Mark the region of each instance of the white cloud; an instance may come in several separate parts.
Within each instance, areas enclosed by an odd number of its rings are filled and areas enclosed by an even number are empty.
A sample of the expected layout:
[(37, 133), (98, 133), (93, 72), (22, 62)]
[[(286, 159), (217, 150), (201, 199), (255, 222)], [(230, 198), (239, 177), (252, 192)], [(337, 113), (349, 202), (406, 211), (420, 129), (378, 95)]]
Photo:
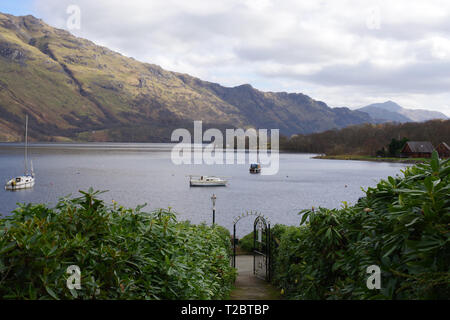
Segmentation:
[(81, 7), (81, 30), (74, 30), (75, 34), (142, 61), (158, 64), (169, 70), (189, 73), (200, 78), (230, 86), (249, 83), (262, 90), (302, 92), (333, 106), (356, 106), (391, 99), (407, 107), (429, 108), (450, 114), (450, 2), (442, 0), (380, 0), (376, 1), (346, 0), (326, 1), (322, 0), (226, 0), (128, 0), (34, 0), (37, 13), (51, 25), (65, 29), (67, 17), (66, 10), (71, 3)]

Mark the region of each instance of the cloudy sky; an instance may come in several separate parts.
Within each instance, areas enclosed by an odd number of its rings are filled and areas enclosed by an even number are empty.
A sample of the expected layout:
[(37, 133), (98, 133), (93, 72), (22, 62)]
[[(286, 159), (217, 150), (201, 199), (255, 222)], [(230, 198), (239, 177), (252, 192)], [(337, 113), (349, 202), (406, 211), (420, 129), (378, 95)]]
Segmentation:
[[(407, 108), (425, 108), (443, 112), (450, 116), (450, 2), (446, 0), (397, 0), (393, 1), (337, 0), (330, 1), (312, 0), (125, 0), (1, 0), (0, 11), (21, 15), (31, 13), (56, 27), (68, 29), (77, 36), (83, 37), (144, 62), (155, 63), (169, 70), (188, 73), (202, 79), (230, 86), (248, 83), (260, 90), (273, 91), (302, 92), (333, 107), (344, 106), (355, 108), (371, 103), (392, 100)], [(75, 26), (70, 5), (76, 5), (80, 10), (80, 29)]]

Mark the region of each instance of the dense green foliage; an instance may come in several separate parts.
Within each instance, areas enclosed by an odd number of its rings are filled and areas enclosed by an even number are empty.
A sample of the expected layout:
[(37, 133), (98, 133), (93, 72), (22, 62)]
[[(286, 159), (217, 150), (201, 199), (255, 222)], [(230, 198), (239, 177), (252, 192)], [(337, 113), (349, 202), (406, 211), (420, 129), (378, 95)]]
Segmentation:
[[(342, 209), (323, 209), (302, 211), (303, 216), (300, 227), (285, 227), (275, 253), (274, 271), (274, 282), (284, 290), (287, 297), (294, 299), (450, 299), (450, 176), (450, 161), (439, 162), (435, 151), (432, 160), (404, 170), (404, 177), (390, 177), (386, 180), (381, 180), (376, 187), (366, 189), (366, 196), (362, 198), (353, 206), (344, 205)], [(369, 290), (366, 285), (366, 281), (369, 276), (365, 271), (369, 265), (378, 265), (381, 270), (381, 290)]]
[[(253, 232), (252, 232), (242, 237), (239, 241), (239, 245), (242, 250), (248, 253), (252, 252), (254, 248), (254, 239)], [(273, 246), (277, 246), (279, 244), (279, 240), (284, 233), (288, 227), (284, 225), (277, 224), (271, 228), (271, 237), (272, 235), (274, 241)]]
[[(330, 155), (338, 155), (347, 154), (376, 156), (378, 151), (389, 145), (392, 141), (392, 138), (399, 138), (406, 137), (411, 141), (430, 141), (435, 147), (442, 142), (450, 143), (448, 140), (450, 136), (450, 120), (431, 120), (426, 122), (414, 123), (407, 123), (397, 124), (393, 123), (377, 124), (367, 124), (351, 126), (338, 130), (331, 130), (323, 132), (306, 135), (299, 134), (289, 139), (286, 138), (280, 139), (280, 149), (298, 152), (323, 153)], [(399, 147), (394, 145), (394, 154)]]
[[(75, 298), (88, 299), (220, 299), (228, 296), (235, 278), (235, 271), (229, 266), (230, 236), (227, 230), (218, 226), (194, 225), (187, 222), (177, 222), (175, 213), (170, 210), (160, 210), (150, 213), (141, 212), (142, 207), (126, 209), (115, 204), (108, 206), (96, 197), (99, 193), (90, 191), (75, 199), (62, 199), (53, 210), (43, 205), (23, 205), (14, 211), (12, 216), (0, 220), (0, 299), (71, 299)], [(66, 271), (69, 265), (78, 265), (81, 270), (81, 290), (69, 290), (66, 285), (69, 275)]]
[(253, 251), (254, 241), (254, 233), (252, 232), (239, 239), (239, 245), (242, 251), (247, 252), (249, 253)]
[(384, 147), (376, 152), (377, 157), (378, 156), (387, 157), (397, 157), (400, 155), (401, 151), (405, 145), (408, 140), (405, 136), (403, 139), (399, 140), (393, 138), (387, 147), (387, 151)]

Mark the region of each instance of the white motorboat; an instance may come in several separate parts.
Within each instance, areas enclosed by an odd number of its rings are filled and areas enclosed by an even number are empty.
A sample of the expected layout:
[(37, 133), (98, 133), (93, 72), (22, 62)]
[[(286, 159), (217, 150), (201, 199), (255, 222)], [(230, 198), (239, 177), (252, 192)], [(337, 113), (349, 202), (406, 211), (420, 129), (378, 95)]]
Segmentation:
[(28, 173), (28, 157), (27, 150), (28, 146), (27, 142), (28, 128), (28, 116), (26, 116), (25, 137), (25, 171), (23, 176), (19, 176), (14, 178), (10, 180), (6, 183), (5, 188), (7, 190), (17, 190), (31, 188), (34, 186), (35, 182), (35, 178), (34, 174), (33, 165), (31, 161), (31, 173)]
[(227, 182), (228, 181), (224, 179), (219, 177), (209, 176), (190, 176), (190, 186), (211, 186), (209, 187), (218, 186), (226, 186)]

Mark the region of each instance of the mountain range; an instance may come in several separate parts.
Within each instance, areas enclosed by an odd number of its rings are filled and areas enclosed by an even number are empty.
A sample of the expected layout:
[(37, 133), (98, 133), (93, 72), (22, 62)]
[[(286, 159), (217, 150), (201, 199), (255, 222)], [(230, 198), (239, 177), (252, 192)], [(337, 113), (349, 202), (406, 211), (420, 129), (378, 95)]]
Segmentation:
[(347, 108), (330, 108), (327, 104), (300, 93), (272, 92), (263, 92), (247, 84), (234, 87), (226, 87), (185, 74), (165, 70), (157, 65), (140, 62), (98, 45), (88, 40), (76, 37), (67, 31), (55, 28), (32, 16), (16, 16), (0, 13), (0, 141), (22, 141), (25, 114), (29, 115), (29, 136), (36, 141), (111, 141), (150, 142), (169, 141), (172, 130), (182, 127), (190, 129), (194, 120), (203, 120), (205, 127), (230, 128), (279, 128), (282, 135), (290, 135), (300, 133), (306, 134), (356, 124), (379, 121), (366, 110), (351, 110)]
[(403, 123), (406, 122), (421, 122), (434, 119), (447, 119), (446, 115), (440, 112), (420, 109), (407, 109), (402, 107), (396, 103), (392, 101), (387, 101), (383, 103), (376, 103), (357, 109), (359, 111), (366, 112), (372, 117), (375, 122), (391, 122), (391, 121)]

